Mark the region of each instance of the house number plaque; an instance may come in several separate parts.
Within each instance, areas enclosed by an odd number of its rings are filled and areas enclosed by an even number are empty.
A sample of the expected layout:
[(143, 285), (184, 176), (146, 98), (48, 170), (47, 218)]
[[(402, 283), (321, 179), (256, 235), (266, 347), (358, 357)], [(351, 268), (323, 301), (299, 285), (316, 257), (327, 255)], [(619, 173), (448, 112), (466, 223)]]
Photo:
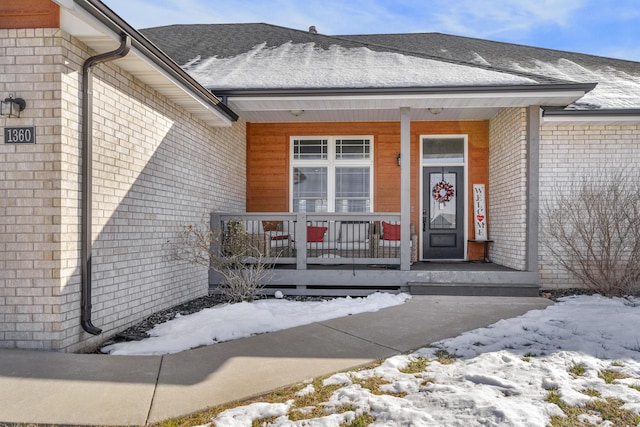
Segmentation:
[(6, 127), (4, 130), (4, 142), (7, 144), (35, 144), (35, 126), (30, 127)]

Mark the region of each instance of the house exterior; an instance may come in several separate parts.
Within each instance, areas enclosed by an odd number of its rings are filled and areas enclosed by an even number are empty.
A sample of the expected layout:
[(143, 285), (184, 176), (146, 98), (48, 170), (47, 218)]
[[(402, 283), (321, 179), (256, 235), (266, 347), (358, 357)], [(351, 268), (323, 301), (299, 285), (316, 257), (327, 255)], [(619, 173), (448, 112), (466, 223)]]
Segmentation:
[[(218, 278), (203, 269), (171, 261), (171, 244), (184, 224), (200, 223), (212, 214), (214, 228), (232, 220), (256, 225), (280, 263), (268, 286), (292, 293), (334, 293), (365, 294), (378, 289), (424, 292), (435, 284), (451, 290), (495, 285), (494, 294), (515, 286), (535, 293), (540, 288), (576, 286), (541, 247), (538, 236), (540, 205), (556, 196), (558, 180), (571, 180), (612, 165), (636, 169), (640, 156), (640, 63), (438, 34), (332, 36), (263, 24), (169, 26), (136, 31), (98, 0), (6, 0), (0, 4), (0, 98), (24, 99), (26, 106), (19, 116), (0, 116), (4, 137), (0, 152), (0, 347), (68, 351), (89, 349), (154, 312), (205, 294)], [(22, 131), (36, 136), (20, 141), (11, 139)], [(491, 263), (469, 263), (483, 258), (486, 247)]]
[[(399, 213), (403, 224), (410, 222), (418, 232), (418, 260), (476, 260), (482, 257), (483, 245), (470, 241), (476, 238), (474, 184), (484, 184), (489, 257), (494, 263), (516, 272), (462, 273), (456, 269), (431, 267), (425, 272), (412, 262), (409, 236), (402, 237), (404, 249), (399, 271), (350, 274), (335, 270), (310, 278), (314, 273), (279, 272), (274, 283), (318, 285), (332, 283), (405, 285), (409, 283), (457, 285), (468, 283), (533, 283), (547, 288), (578, 286), (545, 251), (538, 238), (540, 208), (558, 194), (558, 183), (594, 174), (610, 166), (637, 171), (640, 106), (640, 63), (441, 34), (390, 34), (323, 36), (313, 27), (308, 32), (264, 24), (233, 24), (225, 25), (176, 25), (143, 30), (146, 35), (247, 121), (247, 210), (251, 212), (346, 212)], [(368, 177), (359, 195), (370, 203), (363, 208), (343, 199), (338, 190), (340, 162), (334, 153), (339, 142), (348, 138), (371, 141), (371, 158), (347, 166), (358, 166)], [(455, 184), (460, 212), (453, 212), (453, 203), (436, 205), (433, 190), (438, 181), (448, 182), (458, 167), (463, 185)], [(316, 168), (326, 173), (321, 195), (304, 193), (295, 177)], [(299, 151), (304, 144), (315, 144), (326, 140), (327, 160), (305, 160)], [(447, 235), (450, 221), (434, 224), (442, 215), (457, 215), (458, 242)]]

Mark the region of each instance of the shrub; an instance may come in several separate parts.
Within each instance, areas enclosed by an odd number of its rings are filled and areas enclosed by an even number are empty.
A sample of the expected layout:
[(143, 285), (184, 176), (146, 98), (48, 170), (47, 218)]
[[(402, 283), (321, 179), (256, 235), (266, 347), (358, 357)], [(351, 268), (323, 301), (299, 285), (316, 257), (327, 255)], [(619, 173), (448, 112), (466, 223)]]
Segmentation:
[(558, 185), (555, 200), (550, 201), (542, 208), (541, 223), (541, 242), (560, 265), (577, 278), (585, 287), (602, 294), (611, 296), (638, 295), (640, 290), (640, 185), (637, 178), (628, 173), (622, 172), (609, 173), (605, 171), (589, 173), (589, 178), (570, 180), (564, 185)]
[(218, 288), (225, 299), (232, 303), (246, 301), (253, 301), (263, 288), (263, 283), (271, 274), (274, 263), (263, 254), (250, 234), (243, 230), (241, 223), (229, 222), (225, 230), (219, 232), (211, 230), (208, 226), (186, 225), (182, 227), (179, 240), (173, 245), (172, 256), (174, 260), (184, 261), (197, 265), (201, 265), (220, 273), (225, 281)]

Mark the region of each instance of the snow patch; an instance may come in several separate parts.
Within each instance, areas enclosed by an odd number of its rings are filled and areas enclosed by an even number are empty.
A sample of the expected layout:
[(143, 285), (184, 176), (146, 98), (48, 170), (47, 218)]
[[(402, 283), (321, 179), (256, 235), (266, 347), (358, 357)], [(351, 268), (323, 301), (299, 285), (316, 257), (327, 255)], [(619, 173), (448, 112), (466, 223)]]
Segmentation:
[[(594, 398), (583, 392), (588, 389), (595, 390), (602, 398), (615, 397), (625, 402), (623, 408), (640, 414), (640, 392), (628, 386), (640, 385), (640, 352), (629, 349), (629, 342), (637, 342), (639, 335), (634, 326), (640, 324), (640, 310), (637, 299), (609, 298), (598, 296), (566, 297), (555, 305), (542, 310), (536, 310), (519, 317), (500, 321), (486, 328), (482, 328), (436, 343), (435, 347), (423, 348), (411, 354), (391, 357), (374, 369), (336, 374), (324, 380), (325, 385), (333, 384), (342, 386), (321, 406), (328, 409), (347, 404), (353, 409), (344, 414), (335, 414), (294, 423), (282, 415), (269, 426), (336, 426), (362, 412), (370, 413), (376, 420), (374, 425), (467, 426), (548, 426), (552, 416), (565, 416), (561, 409), (546, 400), (550, 391), (556, 392), (566, 405), (583, 406)], [(431, 361), (422, 372), (407, 374), (400, 371), (415, 357), (434, 358), (438, 349), (463, 356), (446, 365)], [(407, 394), (403, 397), (374, 394), (357, 383), (356, 379), (363, 379), (376, 376), (387, 382), (380, 390)], [(250, 405), (230, 410), (238, 420), (246, 407), (245, 425), (264, 417), (263, 407)], [(608, 385), (598, 374), (606, 369), (615, 370), (628, 377)], [(580, 416), (581, 421), (604, 425), (601, 418), (595, 414)], [(228, 422), (229, 414), (224, 413), (214, 420), (216, 426), (234, 426)], [(571, 370), (577, 363), (585, 367), (582, 375), (571, 374)], [(282, 414), (273, 408), (272, 413)]]
[(291, 301), (284, 299), (271, 299), (218, 306), (206, 309), (196, 313), (184, 316), (177, 316), (172, 320), (156, 326), (148, 332), (151, 337), (139, 341), (118, 343), (102, 348), (103, 352), (115, 355), (157, 355), (175, 353), (193, 348), (237, 339), (263, 333), (272, 332), (293, 327), (364, 312), (374, 312), (384, 308), (402, 304), (411, 297), (407, 294), (375, 293), (364, 298), (338, 298), (330, 300), (309, 302)]
[(182, 67), (203, 85), (217, 89), (257, 88), (347, 88), (437, 86), (535, 84), (534, 80), (512, 74), (394, 53), (373, 51), (367, 48), (349, 48), (333, 45), (326, 49), (318, 48), (314, 43), (296, 44), (289, 42), (277, 47), (267, 47), (265, 43), (255, 46), (251, 51), (229, 58), (212, 57), (204, 59), (192, 60)]
[(595, 89), (588, 93), (574, 105), (579, 108), (640, 108), (640, 75), (633, 75), (609, 66), (594, 69), (585, 67), (567, 59), (561, 59), (555, 63), (536, 60), (533, 66), (523, 66), (514, 62), (513, 69), (528, 73), (540, 74), (561, 79), (583, 83), (598, 83)]

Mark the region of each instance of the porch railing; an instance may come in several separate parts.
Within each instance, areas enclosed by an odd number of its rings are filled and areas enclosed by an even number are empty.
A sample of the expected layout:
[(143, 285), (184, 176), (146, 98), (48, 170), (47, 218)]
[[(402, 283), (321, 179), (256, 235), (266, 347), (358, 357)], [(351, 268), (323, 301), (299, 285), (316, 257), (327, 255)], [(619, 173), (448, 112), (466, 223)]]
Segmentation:
[(304, 270), (309, 265), (337, 265), (341, 264), (376, 265), (401, 265), (403, 255), (410, 259), (410, 263), (417, 260), (417, 240), (412, 223), (410, 241), (404, 242), (400, 238), (401, 217), (399, 213), (304, 213), (211, 213), (211, 228), (222, 236), (220, 251), (232, 238), (234, 247), (242, 247), (254, 257), (261, 256), (274, 263), (295, 265), (297, 269)]

